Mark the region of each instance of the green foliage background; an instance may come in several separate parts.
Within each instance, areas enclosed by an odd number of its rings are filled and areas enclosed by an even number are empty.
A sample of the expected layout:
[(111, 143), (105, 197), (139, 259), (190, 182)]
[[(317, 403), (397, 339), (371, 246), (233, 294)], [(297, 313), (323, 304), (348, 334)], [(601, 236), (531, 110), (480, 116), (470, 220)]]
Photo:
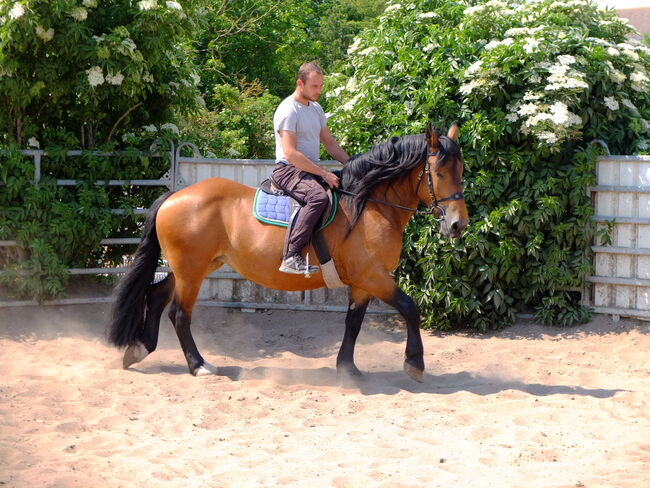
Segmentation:
[(464, 237), (456, 242), (439, 236), (434, 222), (427, 218), (415, 218), (408, 228), (403, 259), (397, 274), (407, 293), (417, 298), (426, 325), (443, 329), (459, 324), (483, 330), (512, 324), (518, 311), (534, 309), (541, 321), (566, 325), (588, 319), (588, 312), (579, 306), (579, 292), (591, 267), (590, 250), (594, 229), (590, 219), (593, 209), (585, 188), (594, 182), (594, 163), (600, 147), (590, 144), (596, 138), (606, 141), (613, 154), (628, 154), (646, 150), (650, 112), (647, 71), (650, 66), (649, 49), (625, 37), (634, 30), (618, 19), (613, 11), (602, 11), (589, 1), (500, 2), (420, 0), (389, 5), (374, 28), (363, 31), (350, 49), (351, 55), (330, 91), (333, 113), (330, 124), (346, 147), (361, 150), (390, 136), (423, 132), (427, 122), (443, 127), (458, 119), (461, 124), (460, 146), (464, 150), (466, 195), (471, 221)]
[[(111, 214), (110, 208), (147, 207), (160, 189), (95, 186), (96, 179), (159, 179), (170, 164), (166, 159), (147, 155), (169, 147), (166, 139), (177, 137), (179, 128), (169, 122), (191, 113), (201, 105), (198, 70), (188, 53), (193, 34), (201, 26), (202, 1), (173, 2), (110, 0), (34, 0), (0, 2), (0, 186), (0, 239), (16, 240), (20, 247), (15, 249), (0, 248), (0, 263), (5, 271), (0, 277), (14, 295), (42, 300), (63, 293), (68, 277), (67, 268), (79, 266), (96, 267), (121, 261), (124, 249), (101, 249), (98, 244), (104, 236), (136, 236), (140, 223), (134, 215), (116, 216)], [(33, 159), (19, 152), (25, 148), (46, 149), (48, 155), (42, 159), (41, 178), (35, 185)], [(80, 182), (73, 187), (56, 187), (56, 179), (74, 179)], [(121, 157), (107, 158), (97, 153), (122, 149)], [(67, 157), (67, 151), (86, 149), (81, 157)]]

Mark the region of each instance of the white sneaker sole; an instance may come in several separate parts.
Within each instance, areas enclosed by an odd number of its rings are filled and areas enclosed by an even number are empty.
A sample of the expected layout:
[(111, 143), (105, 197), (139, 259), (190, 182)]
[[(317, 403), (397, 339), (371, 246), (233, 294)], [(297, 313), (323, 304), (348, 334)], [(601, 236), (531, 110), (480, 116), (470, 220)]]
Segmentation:
[[(303, 270), (297, 270), (293, 268), (286, 267), (283, 265), (279, 266), (279, 271), (284, 273), (301, 275), (305, 275), (307, 271)], [(320, 268), (311, 266), (310, 267), (308, 274), (317, 273), (315, 272), (320, 272)]]

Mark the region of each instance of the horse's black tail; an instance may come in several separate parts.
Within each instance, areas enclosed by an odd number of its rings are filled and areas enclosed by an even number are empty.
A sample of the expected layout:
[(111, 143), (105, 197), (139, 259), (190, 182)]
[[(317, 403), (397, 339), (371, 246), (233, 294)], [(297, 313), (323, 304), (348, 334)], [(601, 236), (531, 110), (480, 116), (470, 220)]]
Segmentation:
[(120, 281), (115, 290), (110, 322), (107, 329), (107, 338), (109, 343), (119, 347), (133, 345), (136, 341), (144, 326), (147, 294), (152, 283), (161, 253), (161, 249), (156, 232), (156, 218), (160, 205), (175, 192), (168, 192), (156, 200), (149, 209), (142, 235), (141, 241), (134, 255), (133, 260), (124, 276)]

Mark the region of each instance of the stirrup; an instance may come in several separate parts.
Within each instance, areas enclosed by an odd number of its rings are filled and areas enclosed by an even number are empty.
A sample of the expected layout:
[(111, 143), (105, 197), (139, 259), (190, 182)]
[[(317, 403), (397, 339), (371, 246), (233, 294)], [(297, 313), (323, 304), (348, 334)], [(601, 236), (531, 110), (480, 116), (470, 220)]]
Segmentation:
[(309, 253), (306, 253), (305, 263), (306, 265), (304, 274), (305, 278), (309, 278), (311, 277), (309, 261)]

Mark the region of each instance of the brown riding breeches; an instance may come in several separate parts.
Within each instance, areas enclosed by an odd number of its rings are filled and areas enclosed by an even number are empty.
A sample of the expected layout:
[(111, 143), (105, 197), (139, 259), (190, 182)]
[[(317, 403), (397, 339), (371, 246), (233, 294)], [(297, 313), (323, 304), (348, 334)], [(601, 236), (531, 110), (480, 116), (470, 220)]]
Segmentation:
[(304, 206), (300, 212), (296, 223), (290, 235), (287, 251), (288, 255), (301, 253), (302, 249), (309, 243), (315, 227), (319, 219), (328, 206), (329, 200), (321, 178), (313, 174), (301, 170), (290, 164), (284, 164), (278, 163), (273, 172), (272, 178), (279, 186)]

